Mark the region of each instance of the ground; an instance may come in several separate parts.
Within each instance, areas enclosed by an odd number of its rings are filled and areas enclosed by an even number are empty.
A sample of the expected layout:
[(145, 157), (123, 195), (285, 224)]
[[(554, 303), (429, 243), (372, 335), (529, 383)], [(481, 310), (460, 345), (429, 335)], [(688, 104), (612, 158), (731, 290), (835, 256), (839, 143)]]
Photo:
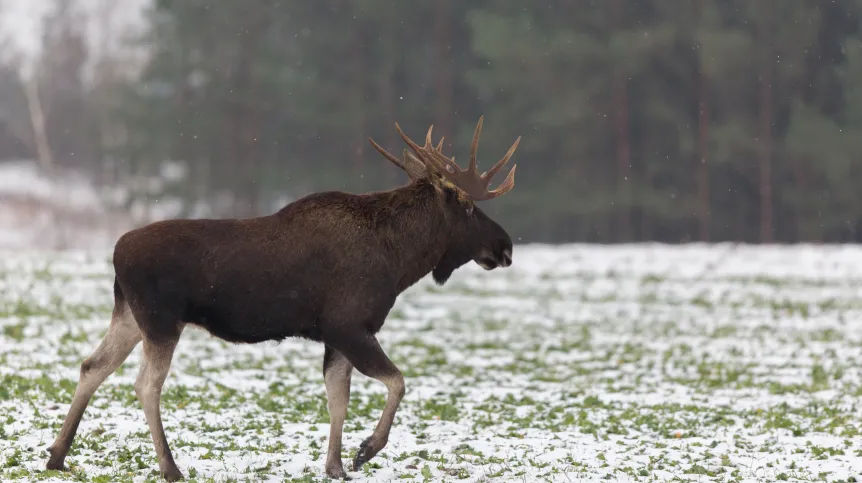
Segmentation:
[[(401, 296), (380, 335), (381, 343), (406, 376), (407, 391), (386, 449), (352, 477), (356, 482), (627, 481), (853, 481), (862, 468), (862, 249), (853, 247), (637, 246), (516, 246), (513, 268), (486, 272), (473, 265), (459, 270), (445, 287), (424, 279)], [(95, 347), (106, 329), (111, 309), (112, 270), (106, 253), (3, 253), (0, 260), (0, 481), (158, 481), (153, 445), (132, 386), (140, 360), (140, 346), (93, 398), (67, 462), (73, 473), (45, 472), (46, 451), (61, 424), (76, 384), (79, 364)], [(191, 481), (322, 481), (328, 425), (321, 365), (323, 347), (299, 340), (234, 347), (191, 328), (181, 340), (162, 401), (165, 426), (179, 467)], [(360, 442), (371, 433), (384, 401), (384, 386), (355, 373), (343, 455), (346, 468)]]

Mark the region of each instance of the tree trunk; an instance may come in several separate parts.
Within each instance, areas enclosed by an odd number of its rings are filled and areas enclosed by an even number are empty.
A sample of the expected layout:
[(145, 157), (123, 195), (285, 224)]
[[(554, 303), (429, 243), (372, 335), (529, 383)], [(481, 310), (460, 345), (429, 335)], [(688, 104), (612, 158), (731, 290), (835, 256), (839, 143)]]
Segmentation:
[[(54, 180), (54, 160), (47, 135), (45, 115), (42, 104), (38, 87), (38, 75), (34, 72), (29, 79), (24, 79), (22, 74), (20, 78), (23, 85), (29, 111), (33, 132), (33, 137), (39, 160), (39, 164), (42, 169), (44, 174), (52, 183)], [(57, 226), (57, 214), (56, 209), (52, 206), (49, 213), (51, 219), (52, 225)], [(55, 243), (57, 243), (56, 237), (61, 237), (62, 233), (55, 235)]]
[(21, 81), (25, 93), (31, 121), (34, 142), (41, 167), (45, 172), (50, 174), (53, 169), (54, 163), (53, 155), (47, 135), (45, 116), (38, 87), (38, 76), (34, 73), (29, 79), (25, 79), (22, 74)]
[(353, 156), (353, 164), (361, 190), (366, 190), (368, 186), (364, 154), (366, 146), (365, 139), (365, 111), (367, 106), (365, 92), (365, 51), (365, 36), (362, 23), (358, 23), (354, 31), (352, 46), (352, 57), (353, 61), (352, 72), (353, 80), (352, 85), (354, 92), (352, 96), (354, 108), (350, 114), (354, 119), (354, 128), (353, 138), (359, 141), (352, 150)]
[[(393, 78), (395, 66), (389, 60), (385, 60), (383, 65), (379, 74), (379, 95), (381, 110), (384, 120), (383, 125), (390, 126), (396, 121), (396, 108), (393, 97), (395, 92)], [(385, 146), (392, 146), (393, 148), (399, 145), (401, 140), (394, 129), (386, 129), (384, 132)], [(389, 183), (396, 183), (400, 176), (399, 170), (395, 169), (386, 169), (384, 178)], [(396, 156), (400, 157), (401, 150), (399, 149), (391, 152)]]
[(266, 13), (261, 11), (265, 7), (261, 5), (253, 8), (249, 15), (249, 26), (240, 38), (240, 50), (239, 61), (235, 74), (234, 92), (236, 111), (234, 118), (235, 124), (233, 131), (235, 154), (228, 162), (232, 169), (241, 164), (246, 178), (244, 187), (241, 191), (246, 208), (240, 212), (245, 216), (256, 216), (260, 213), (261, 189), (258, 178), (262, 164), (258, 147), (262, 121), (259, 78), (252, 70), (256, 62), (255, 53), (259, 50), (258, 46), (261, 33), (265, 31)]
[(616, 158), (617, 162), (617, 184), (619, 188), (620, 196), (619, 200), (622, 206), (620, 207), (617, 234), (621, 241), (630, 241), (631, 235), (631, 196), (632, 192), (631, 165), (629, 130), (628, 93), (627, 81), (623, 75), (617, 74), (614, 81), (613, 89), (614, 93), (615, 127), (617, 146)]
[(453, 87), (454, 81), (452, 74), (452, 60), (450, 54), (450, 41), (451, 5), (449, 0), (438, 0), (435, 5), (434, 18), (434, 30), (436, 59), (435, 72), (435, 89), (436, 95), (435, 104), (437, 108), (434, 124), (439, 126), (439, 131), (435, 130), (438, 137), (443, 135), (452, 141), (454, 134), (452, 124)]
[[(620, 206), (618, 210), (618, 223), (616, 236), (619, 241), (631, 241), (631, 189), (632, 185), (629, 128), (628, 93), (628, 83), (624, 70), (621, 65), (616, 65), (614, 71), (613, 92), (614, 117), (617, 148), (616, 156), (617, 164), (617, 182)], [(622, 7), (621, 0), (614, 0), (612, 4), (613, 14), (613, 24), (616, 29), (622, 28)]]
[[(803, 201), (802, 203), (798, 202), (793, 210), (793, 223), (795, 238), (794, 242), (802, 241), (807, 242), (814, 241), (814, 238), (807, 228), (802, 226), (808, 218), (808, 213), (807, 204)], [(797, 200), (810, 191), (807, 171), (802, 163), (796, 160), (791, 160), (790, 165), (794, 177)]]
[(772, 154), (773, 112), (773, 105), (772, 100), (773, 92), (774, 56), (772, 46), (772, 7), (771, 2), (766, 2), (765, 30), (766, 58), (762, 65), (762, 72), (760, 78), (760, 165), (760, 237), (762, 243), (771, 243), (774, 238), (773, 215), (772, 170), (771, 161)]
[(249, 162), (248, 171), (248, 184), (247, 193), (249, 205), (248, 210), (248, 216), (257, 216), (261, 214), (261, 205), (263, 188), (258, 180), (263, 164), (261, 159), (260, 138), (263, 116), (261, 112), (262, 106), (260, 99), (260, 84), (256, 76), (251, 77), (249, 87), (249, 99), (246, 108), (246, 121), (243, 126), (244, 132), (243, 138), (244, 156)]
[(699, 161), (697, 169), (697, 176), (699, 235), (700, 242), (710, 242), (711, 211), (710, 202), (710, 169), (708, 160), (709, 150), (709, 98), (709, 81), (706, 72), (700, 71), (700, 91), (698, 129), (698, 153)]

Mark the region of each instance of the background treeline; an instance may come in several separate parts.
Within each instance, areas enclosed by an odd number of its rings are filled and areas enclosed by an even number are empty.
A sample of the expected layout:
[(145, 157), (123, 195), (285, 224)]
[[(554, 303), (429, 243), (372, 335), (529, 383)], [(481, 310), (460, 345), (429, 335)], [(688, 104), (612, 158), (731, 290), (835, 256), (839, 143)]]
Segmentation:
[(421, 138), (430, 123), (447, 141), (447, 151), (466, 162), (471, 134), (480, 113), (487, 115), (479, 160), (485, 168), (498, 159), (519, 134), (524, 137), (514, 159), (519, 165), (514, 191), (483, 206), (522, 241), (670, 241), (823, 242), (862, 241), (862, 0), (692, 0), (398, 1), (154, 0), (148, 7), (145, 33), (124, 40), (123, 48), (101, 49), (95, 60), (84, 39), (85, 26), (99, 18), (79, 18), (73, 0), (46, 0), (54, 4), (45, 18), (42, 55), (27, 76), (9, 55), (0, 71), (0, 159), (31, 157), (46, 167), (74, 167), (111, 187), (163, 171), (163, 160), (183, 161), (189, 170), (182, 181), (139, 190), (140, 196), (181, 198), (190, 217), (203, 200), (219, 216), (243, 216), (274, 211), (278, 204), (317, 190), (341, 189), (355, 191), (389, 189), (407, 179), (366, 143), (369, 135), (395, 153), (403, 147), (393, 126), (397, 120), (413, 138)]

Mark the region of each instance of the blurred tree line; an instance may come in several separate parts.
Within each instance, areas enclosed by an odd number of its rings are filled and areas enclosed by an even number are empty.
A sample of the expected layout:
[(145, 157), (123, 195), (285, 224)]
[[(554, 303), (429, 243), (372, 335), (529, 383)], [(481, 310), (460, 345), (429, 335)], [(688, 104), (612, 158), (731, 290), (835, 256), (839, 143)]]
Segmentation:
[[(367, 144), (369, 135), (394, 153), (404, 148), (393, 126), (396, 121), (416, 140), (433, 124), (435, 139), (446, 136), (446, 151), (465, 161), (478, 115), (487, 115), (479, 155), (481, 168), (495, 162), (521, 134), (515, 190), (483, 207), (522, 241), (666, 241), (825, 242), (862, 241), (862, 0), (551, 0), (527, 3), (508, 0), (401, 2), (393, 0), (291, 2), (284, 0), (154, 0), (147, 13), (148, 31), (129, 42), (147, 52), (140, 71), (130, 76), (120, 53), (89, 60), (80, 22), (69, 12), (74, 0), (50, 0), (57, 5), (46, 18), (39, 82), (18, 82), (11, 62), (0, 69), (0, 154), (32, 157), (48, 165), (76, 166), (111, 184), (158, 172), (164, 159), (187, 162), (188, 179), (150, 197), (175, 195), (186, 201), (189, 215), (201, 199), (215, 205), (227, 194), (230, 200), (217, 216), (246, 216), (271, 212), (276, 204), (318, 190), (366, 191), (393, 188), (407, 179)], [(51, 107), (43, 116), (13, 116), (9, 112), (34, 113), (34, 102), (44, 97)], [(84, 83), (84, 65), (96, 65)], [(17, 85), (23, 96), (4, 93)]]

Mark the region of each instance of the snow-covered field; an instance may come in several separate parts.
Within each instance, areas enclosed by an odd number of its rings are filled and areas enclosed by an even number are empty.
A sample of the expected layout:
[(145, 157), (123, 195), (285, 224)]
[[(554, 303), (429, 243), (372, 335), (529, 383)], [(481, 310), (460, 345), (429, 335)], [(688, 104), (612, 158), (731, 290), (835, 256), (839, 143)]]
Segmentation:
[[(862, 470), (862, 247), (634, 246), (575, 246), (517, 246), (512, 269), (485, 272), (474, 265), (460, 270), (446, 286), (438, 287), (426, 279), (403, 294), (380, 334), (381, 343), (406, 376), (407, 390), (387, 447), (360, 472), (349, 474), (356, 481), (747, 481), (853, 481)], [(153, 445), (132, 386), (140, 360), (140, 346), (98, 392), (88, 408), (68, 460), (73, 473), (43, 472), (48, 447), (62, 422), (76, 384), (79, 362), (93, 350), (106, 329), (112, 304), (109, 253), (4, 253), (0, 262), (0, 481), (159, 481)], [(321, 367), (323, 347), (299, 340), (253, 346), (231, 346), (190, 327), (180, 343), (162, 400), (165, 425), (179, 467), (192, 481), (322, 481), (328, 423)], [(360, 442), (371, 433), (384, 403), (384, 386), (355, 373), (343, 455), (346, 468)]]

